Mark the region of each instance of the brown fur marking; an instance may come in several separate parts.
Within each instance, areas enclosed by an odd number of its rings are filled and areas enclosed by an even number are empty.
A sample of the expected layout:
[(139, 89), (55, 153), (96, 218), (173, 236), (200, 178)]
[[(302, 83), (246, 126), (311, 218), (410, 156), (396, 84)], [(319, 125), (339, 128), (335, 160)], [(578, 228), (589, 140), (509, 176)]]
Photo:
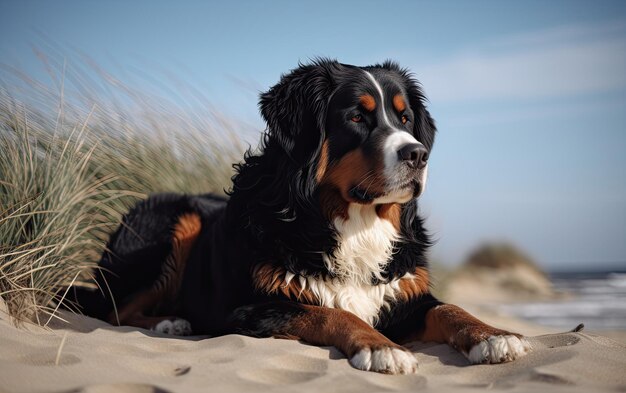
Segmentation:
[(320, 194), (320, 204), (325, 217), (331, 222), (336, 218), (340, 217), (345, 220), (349, 218), (347, 213), (349, 204), (346, 200), (342, 198), (341, 193), (335, 188), (328, 186), (320, 187), (319, 196)]
[(185, 265), (191, 249), (197, 238), (200, 232), (201, 226), (200, 216), (195, 213), (190, 214), (185, 214), (180, 217), (172, 232), (172, 252), (168, 257), (161, 273), (155, 284), (155, 289), (160, 292), (164, 292), (161, 297), (173, 298), (181, 285)]
[(373, 194), (379, 193), (383, 193), (385, 185), (385, 181), (383, 173), (383, 164), (372, 160), (365, 157), (363, 150), (359, 148), (346, 153), (336, 164), (330, 165), (322, 182), (322, 183), (338, 190), (344, 200), (352, 202), (359, 202), (350, 197), (349, 192), (351, 188), (357, 186), (362, 188)]
[(303, 303), (312, 304), (317, 304), (317, 299), (313, 293), (306, 289), (303, 290), (297, 276), (292, 279), (288, 284), (286, 281), (286, 275), (287, 271), (284, 267), (267, 264), (262, 264), (255, 267), (252, 272), (253, 280), (256, 289), (264, 293), (272, 295), (281, 294), (291, 300), (296, 300)]
[(404, 99), (402, 95), (398, 94), (393, 97), (393, 105), (397, 112), (403, 112), (406, 108), (406, 104)]
[(322, 145), (322, 146), (316, 172), (316, 180), (318, 184), (321, 182), (326, 172), (328, 165), (328, 148), (329, 150), (328, 140), (325, 140)]
[(376, 102), (373, 96), (368, 94), (367, 94), (360, 97), (359, 96), (359, 100), (360, 104), (368, 111), (371, 112), (375, 110), (376, 106)]
[(521, 335), (498, 329), (486, 324), (459, 307), (451, 304), (444, 304), (431, 309), (426, 315), (426, 320), (425, 329), (413, 338), (423, 341), (431, 341), (439, 343), (446, 343), (456, 349), (468, 354), (472, 347), (491, 336), (510, 335), (521, 337)]
[(335, 346), (349, 358), (356, 354), (360, 349), (369, 348), (373, 350), (386, 347), (402, 348), (374, 329), (365, 322), (353, 314), (342, 310), (316, 306), (305, 305), (305, 312), (290, 320), (286, 329), (289, 337), (303, 340), (314, 345), (329, 346)]
[(395, 229), (399, 232), (401, 228), (401, 221), (400, 223), (401, 215), (401, 205), (397, 203), (390, 203), (388, 204), (384, 204), (377, 206), (377, 214), (379, 218), (388, 220), (393, 225)]
[(407, 278), (403, 278), (399, 281), (400, 293), (398, 297), (405, 301), (409, 301), (410, 299), (418, 297), (429, 292), (429, 274), (427, 268), (417, 268), (413, 274), (414, 277)]

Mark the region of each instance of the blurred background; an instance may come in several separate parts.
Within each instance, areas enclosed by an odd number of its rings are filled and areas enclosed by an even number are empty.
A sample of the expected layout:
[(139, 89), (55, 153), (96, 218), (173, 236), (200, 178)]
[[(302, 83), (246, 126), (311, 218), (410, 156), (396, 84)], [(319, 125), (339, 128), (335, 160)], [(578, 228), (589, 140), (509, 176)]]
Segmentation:
[[(25, 80), (70, 98), (86, 83), (90, 85), (90, 100), (117, 100), (117, 104), (132, 106), (127, 96), (119, 95), (119, 82), (196, 114), (208, 108), (241, 140), (255, 146), (264, 127), (257, 109), (257, 95), (277, 82), (281, 74), (317, 56), (331, 57), (348, 64), (366, 65), (392, 59), (411, 70), (423, 85), (439, 131), (430, 163), (429, 184), (419, 206), (436, 241), (431, 254), (436, 267), (437, 291), (447, 299), (475, 304), (557, 329), (572, 328), (583, 321), (592, 329), (610, 331), (626, 330), (626, 1), (478, 1), (408, 1), (404, 2), (348, 1), (297, 2), (293, 1), (172, 2), (156, 1), (5, 1), (0, 1), (0, 61), (3, 88), (26, 101), (32, 98), (23, 86)], [(89, 108), (92, 102), (77, 102)]]

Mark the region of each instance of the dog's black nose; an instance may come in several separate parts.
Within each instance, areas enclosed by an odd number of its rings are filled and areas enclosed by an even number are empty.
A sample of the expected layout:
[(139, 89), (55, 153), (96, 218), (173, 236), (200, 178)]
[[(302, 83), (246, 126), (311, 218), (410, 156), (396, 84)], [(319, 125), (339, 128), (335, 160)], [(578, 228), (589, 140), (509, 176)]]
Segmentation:
[(416, 168), (421, 169), (426, 166), (428, 158), (428, 152), (426, 148), (421, 144), (417, 143), (411, 143), (403, 146), (398, 150), (398, 156), (400, 161), (406, 162), (412, 167), (418, 167)]

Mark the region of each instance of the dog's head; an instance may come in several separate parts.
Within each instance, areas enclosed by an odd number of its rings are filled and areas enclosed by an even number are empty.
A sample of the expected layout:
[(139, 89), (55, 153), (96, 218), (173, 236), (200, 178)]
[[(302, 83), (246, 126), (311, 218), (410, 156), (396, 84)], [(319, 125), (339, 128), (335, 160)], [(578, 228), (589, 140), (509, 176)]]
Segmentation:
[(320, 60), (308, 65), (302, 65), (281, 78), (280, 82), (261, 96), (260, 109), (268, 125), (268, 138), (281, 146), (293, 164), (301, 168), (297, 180), (306, 195), (320, 189), (332, 189), (344, 203), (374, 204), (404, 203), (420, 195), (425, 187), (429, 154), (433, 144), (435, 132), (434, 123), (424, 105), (424, 96), (417, 82), (407, 72), (391, 62), (367, 67), (350, 66), (327, 60)]

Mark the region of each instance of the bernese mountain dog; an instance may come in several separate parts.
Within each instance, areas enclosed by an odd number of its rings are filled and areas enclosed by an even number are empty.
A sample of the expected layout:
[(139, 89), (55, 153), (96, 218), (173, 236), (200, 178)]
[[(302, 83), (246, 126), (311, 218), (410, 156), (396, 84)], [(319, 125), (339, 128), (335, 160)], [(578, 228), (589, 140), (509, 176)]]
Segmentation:
[(431, 294), (426, 250), (431, 243), (418, 212), (417, 198), (424, 192), (436, 128), (418, 81), (392, 61), (362, 68), (322, 58), (294, 69), (260, 97), (260, 111), (267, 124), (259, 150), (246, 152), (242, 163), (236, 164), (228, 198), (216, 195), (156, 194), (141, 202), (125, 215), (121, 226), (112, 235), (95, 274), (100, 291), (77, 290), (76, 299), (87, 314), (115, 324), (135, 326), (178, 335), (198, 334), (217, 335), (231, 334), (296, 339), (319, 346), (333, 346), (341, 351), (355, 368), (391, 374), (415, 373), (418, 360), (401, 344), (415, 340), (446, 343), (463, 353), (471, 363), (498, 363), (514, 360), (531, 350), (523, 336), (489, 326), (455, 305), (442, 303)]

